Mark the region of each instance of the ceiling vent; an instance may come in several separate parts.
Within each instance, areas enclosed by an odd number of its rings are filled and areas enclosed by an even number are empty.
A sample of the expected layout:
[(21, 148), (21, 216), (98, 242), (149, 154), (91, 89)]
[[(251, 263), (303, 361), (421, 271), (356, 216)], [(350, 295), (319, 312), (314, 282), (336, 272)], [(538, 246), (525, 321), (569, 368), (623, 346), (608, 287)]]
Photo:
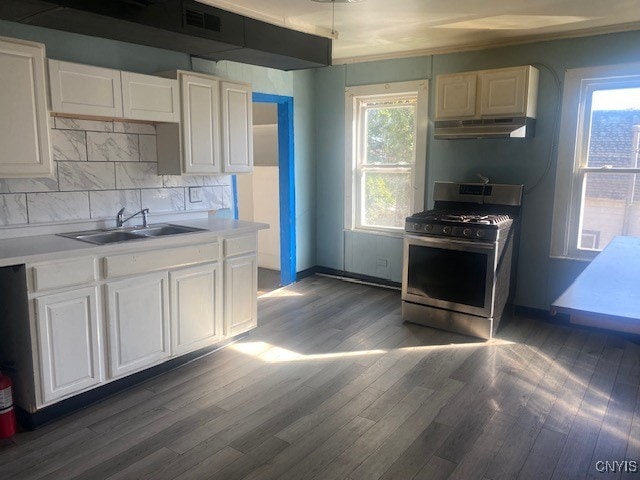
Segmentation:
[(331, 65), (332, 44), (330, 39), (283, 28), (212, 7), (190, 0), (109, 0), (95, 1), (73, 0), (1, 0), (0, 5), (0, 18), (11, 21), (70, 32), (177, 51), (212, 60), (228, 60), (285, 70), (293, 70)]

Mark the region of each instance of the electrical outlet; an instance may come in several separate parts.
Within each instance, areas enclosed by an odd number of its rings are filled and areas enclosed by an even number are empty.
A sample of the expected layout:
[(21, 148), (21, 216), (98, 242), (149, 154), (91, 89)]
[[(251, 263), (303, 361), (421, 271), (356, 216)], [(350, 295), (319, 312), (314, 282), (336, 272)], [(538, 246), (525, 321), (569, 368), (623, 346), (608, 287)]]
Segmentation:
[(189, 187), (189, 199), (190, 203), (197, 203), (202, 202), (202, 187)]

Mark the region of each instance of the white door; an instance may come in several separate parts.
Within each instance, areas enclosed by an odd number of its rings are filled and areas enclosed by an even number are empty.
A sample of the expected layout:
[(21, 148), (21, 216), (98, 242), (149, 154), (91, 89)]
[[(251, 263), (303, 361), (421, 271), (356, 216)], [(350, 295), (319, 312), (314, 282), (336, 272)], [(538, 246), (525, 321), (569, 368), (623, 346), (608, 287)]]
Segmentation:
[(49, 60), (49, 70), (51, 97), (51, 108), (53, 112), (108, 117), (123, 118), (120, 70), (111, 69), (54, 60)]
[(107, 320), (109, 340), (109, 360), (110, 378), (120, 377), (160, 363), (170, 355), (169, 336), (168, 274), (163, 272), (124, 279), (106, 284), (107, 312)]
[(219, 82), (214, 79), (193, 75), (180, 74), (181, 84), (182, 124), (182, 137), (184, 164), (184, 173), (203, 174), (219, 173), (221, 169), (220, 154), (220, 99)]
[(53, 171), (53, 163), (50, 149), (45, 66), (44, 62), (45, 54), (44, 46), (36, 43), (16, 41), (0, 38), (0, 178), (23, 177), (39, 177), (50, 176)]
[(224, 266), (225, 290), (225, 335), (230, 336), (235, 335), (251, 329), (257, 326), (257, 264), (256, 255), (254, 254), (227, 259)]
[(42, 404), (46, 404), (97, 385), (101, 380), (101, 361), (102, 355), (97, 308), (97, 286), (37, 298), (35, 302), (37, 338), (40, 356), (39, 363)]
[(438, 120), (450, 118), (473, 117), (476, 112), (476, 81), (477, 77), (476, 73), (466, 74), (438, 75), (436, 81), (436, 112), (435, 119)]
[(227, 173), (240, 173), (251, 172), (253, 168), (253, 143), (252, 120), (252, 94), (250, 85), (222, 82), (221, 86), (222, 96), (222, 131), (223, 153), (223, 170)]
[(129, 119), (162, 122), (179, 122), (179, 92), (177, 80), (142, 74), (121, 71), (123, 108), (123, 117)]
[(171, 305), (171, 335), (172, 351), (174, 355), (186, 353), (215, 343), (222, 339), (222, 308), (221, 285), (221, 269), (218, 263), (213, 263), (175, 271), (170, 273)]
[(527, 67), (519, 67), (483, 72), (480, 75), (481, 102), (480, 113), (483, 116), (502, 115), (523, 115), (526, 113), (525, 108), (526, 103)]

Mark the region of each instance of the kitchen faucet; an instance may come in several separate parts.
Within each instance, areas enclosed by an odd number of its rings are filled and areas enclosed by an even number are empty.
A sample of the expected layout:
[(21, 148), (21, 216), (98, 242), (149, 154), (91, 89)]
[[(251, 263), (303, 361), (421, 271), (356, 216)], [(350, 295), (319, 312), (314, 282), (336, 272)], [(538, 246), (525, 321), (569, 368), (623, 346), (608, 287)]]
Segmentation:
[(131, 219), (137, 215), (142, 213), (143, 223), (143, 227), (148, 227), (148, 220), (147, 215), (149, 211), (148, 207), (137, 212), (125, 219), (123, 219), (123, 216), (125, 209), (123, 206), (118, 212), (116, 218), (116, 227), (122, 227), (124, 223)]

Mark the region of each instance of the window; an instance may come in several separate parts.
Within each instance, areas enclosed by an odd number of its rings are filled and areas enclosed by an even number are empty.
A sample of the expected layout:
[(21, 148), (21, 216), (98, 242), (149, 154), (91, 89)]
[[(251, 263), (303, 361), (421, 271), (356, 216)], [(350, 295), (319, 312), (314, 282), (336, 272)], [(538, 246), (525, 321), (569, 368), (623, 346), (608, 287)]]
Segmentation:
[(566, 73), (558, 161), (551, 255), (560, 257), (591, 258), (605, 247), (617, 235), (640, 236), (640, 65), (620, 67), (604, 67), (570, 70)]
[(405, 218), (423, 207), (426, 146), (427, 104), (427, 81), (418, 81), (348, 88), (346, 92), (347, 156), (345, 223), (346, 228), (390, 232), (403, 230)]

